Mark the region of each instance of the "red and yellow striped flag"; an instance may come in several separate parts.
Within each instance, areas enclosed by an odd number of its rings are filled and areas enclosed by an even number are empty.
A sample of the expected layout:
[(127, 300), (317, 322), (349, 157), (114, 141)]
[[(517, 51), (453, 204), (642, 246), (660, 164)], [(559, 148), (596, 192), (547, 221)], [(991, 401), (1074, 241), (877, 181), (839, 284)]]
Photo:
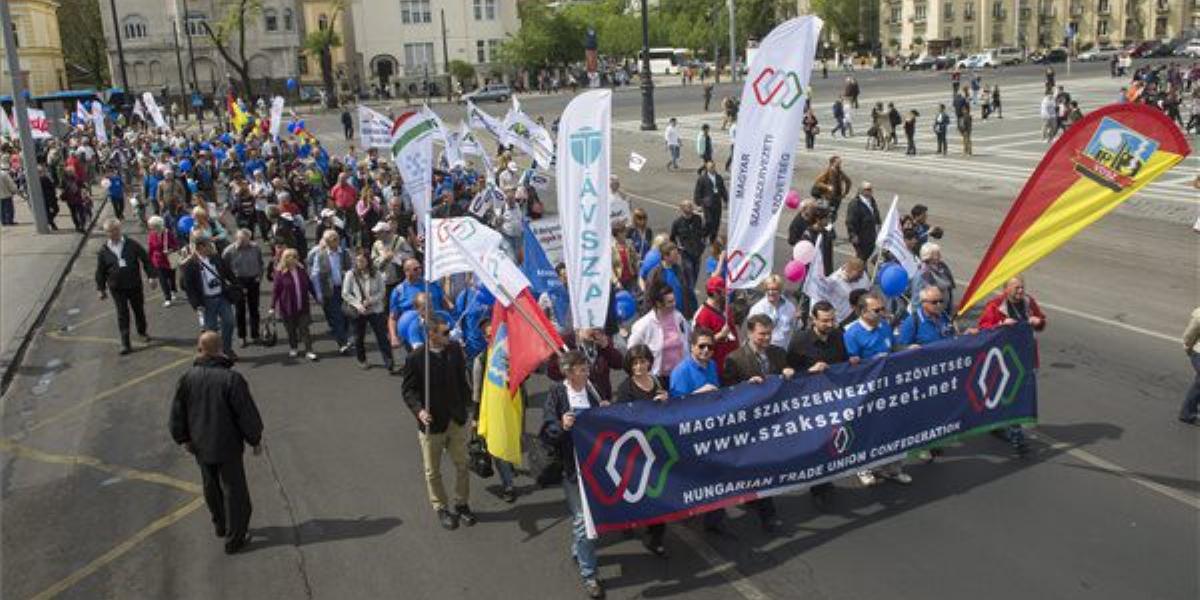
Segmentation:
[(1182, 161), (1191, 152), (1182, 130), (1161, 111), (1143, 104), (1116, 104), (1098, 109), (1076, 123), (1054, 144), (1028, 180), (996, 234), (963, 296), (957, 314), (961, 315), (988, 294), (1057, 249), (1084, 229), (1114, 209), (1133, 194)]

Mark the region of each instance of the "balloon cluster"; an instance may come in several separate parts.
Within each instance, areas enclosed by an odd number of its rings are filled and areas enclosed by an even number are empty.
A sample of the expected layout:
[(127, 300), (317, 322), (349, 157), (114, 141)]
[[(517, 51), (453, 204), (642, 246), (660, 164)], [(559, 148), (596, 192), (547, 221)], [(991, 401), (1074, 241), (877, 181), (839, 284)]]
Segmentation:
[(815, 258), (817, 250), (813, 243), (807, 240), (800, 240), (793, 248), (793, 258), (785, 265), (784, 274), (787, 279), (792, 282), (797, 282), (803, 280), (807, 273), (808, 267)]

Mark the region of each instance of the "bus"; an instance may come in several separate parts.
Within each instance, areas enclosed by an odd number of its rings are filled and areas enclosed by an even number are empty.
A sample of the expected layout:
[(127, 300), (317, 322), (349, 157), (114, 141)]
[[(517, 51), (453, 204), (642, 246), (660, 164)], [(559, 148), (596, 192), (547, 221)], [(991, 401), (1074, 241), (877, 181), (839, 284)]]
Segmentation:
[[(649, 61), (651, 74), (678, 74), (681, 68), (687, 65), (690, 60), (690, 51), (683, 48), (673, 48), (666, 47), (662, 48), (651, 48), (649, 51)], [(641, 54), (639, 51), (639, 68), (641, 65)]]

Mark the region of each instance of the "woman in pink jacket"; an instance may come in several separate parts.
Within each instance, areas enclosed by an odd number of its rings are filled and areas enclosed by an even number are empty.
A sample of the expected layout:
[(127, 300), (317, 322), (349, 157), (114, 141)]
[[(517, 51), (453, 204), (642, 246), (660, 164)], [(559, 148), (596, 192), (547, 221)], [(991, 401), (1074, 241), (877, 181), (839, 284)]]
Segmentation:
[(153, 216), (147, 220), (148, 235), (147, 244), (151, 265), (156, 270), (164, 297), (163, 307), (171, 307), (177, 289), (175, 271), (168, 257), (179, 250), (178, 240), (170, 229), (165, 227), (163, 218), (159, 216)]

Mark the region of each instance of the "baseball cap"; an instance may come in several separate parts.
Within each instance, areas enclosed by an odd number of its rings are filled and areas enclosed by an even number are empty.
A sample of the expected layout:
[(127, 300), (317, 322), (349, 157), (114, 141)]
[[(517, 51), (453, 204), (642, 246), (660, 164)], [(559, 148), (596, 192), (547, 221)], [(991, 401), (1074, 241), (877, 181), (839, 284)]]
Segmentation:
[(714, 275), (707, 280), (706, 287), (707, 293), (711, 295), (725, 292), (726, 288), (724, 279), (718, 275)]

